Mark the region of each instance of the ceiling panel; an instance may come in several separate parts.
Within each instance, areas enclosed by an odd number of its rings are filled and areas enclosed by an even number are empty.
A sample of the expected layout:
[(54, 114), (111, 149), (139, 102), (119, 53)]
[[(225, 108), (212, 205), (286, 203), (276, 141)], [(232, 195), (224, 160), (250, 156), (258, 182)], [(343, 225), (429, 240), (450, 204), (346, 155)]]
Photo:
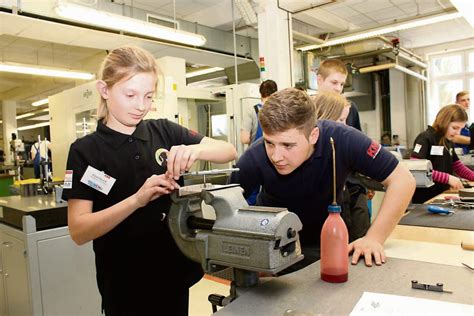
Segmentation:
[(397, 7), (401, 10), (406, 14), (409, 16), (412, 16), (418, 14), (418, 8), (416, 4), (417, 3), (410, 2), (412, 3), (408, 3), (400, 5)]
[(370, 18), (366, 15), (365, 15), (359, 14), (361, 15), (354, 15), (351, 17), (351, 21), (352, 23), (357, 25), (369, 23), (377, 23), (377, 22)]
[(348, 6), (345, 6), (341, 7), (331, 10), (331, 14), (332, 13), (342, 18), (350, 18), (352, 23), (352, 17), (354, 14), (354, 9)]
[(396, 7), (389, 7), (391, 8), (387, 8), (375, 11), (368, 13), (368, 16), (372, 19), (380, 23), (383, 23), (392, 22), (397, 19), (402, 19), (407, 17), (407, 15), (401, 10)]
[(360, 13), (364, 13), (365, 14), (387, 8), (393, 7), (389, 0), (366, 0), (368, 1), (361, 2), (355, 5), (351, 5), (351, 8)]

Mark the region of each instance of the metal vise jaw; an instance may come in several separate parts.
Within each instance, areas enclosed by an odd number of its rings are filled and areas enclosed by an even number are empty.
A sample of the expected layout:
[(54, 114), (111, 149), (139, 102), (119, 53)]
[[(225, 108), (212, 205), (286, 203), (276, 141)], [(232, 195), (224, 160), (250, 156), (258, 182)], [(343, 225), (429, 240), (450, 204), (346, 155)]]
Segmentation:
[[(204, 189), (197, 193), (179, 196), (179, 192), (173, 192), (172, 197), (173, 203), (168, 216), (168, 223), (172, 234), (180, 250), (188, 257), (194, 261), (201, 263), (205, 272), (210, 273), (220, 270), (227, 266), (247, 271), (262, 272), (274, 274), (303, 259), (300, 246), (298, 233), (302, 228), (302, 224), (297, 215), (284, 208), (264, 207), (249, 207), (242, 194), (242, 188), (236, 185), (229, 185), (214, 189)], [(203, 219), (201, 205), (203, 201), (214, 208), (216, 215), (216, 221)]]

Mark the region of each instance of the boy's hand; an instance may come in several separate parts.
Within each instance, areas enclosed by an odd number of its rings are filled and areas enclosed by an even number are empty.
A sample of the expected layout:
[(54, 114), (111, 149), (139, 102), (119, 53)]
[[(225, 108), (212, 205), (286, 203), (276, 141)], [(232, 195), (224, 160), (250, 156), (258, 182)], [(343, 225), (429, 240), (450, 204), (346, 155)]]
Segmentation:
[(386, 258), (384, 250), (383, 245), (377, 241), (365, 236), (365, 237), (360, 238), (349, 244), (349, 250), (348, 248), (349, 255), (352, 251), (352, 264), (357, 264), (361, 256), (364, 256), (366, 266), (372, 267), (372, 258), (375, 258), (375, 265), (381, 265), (386, 262)]

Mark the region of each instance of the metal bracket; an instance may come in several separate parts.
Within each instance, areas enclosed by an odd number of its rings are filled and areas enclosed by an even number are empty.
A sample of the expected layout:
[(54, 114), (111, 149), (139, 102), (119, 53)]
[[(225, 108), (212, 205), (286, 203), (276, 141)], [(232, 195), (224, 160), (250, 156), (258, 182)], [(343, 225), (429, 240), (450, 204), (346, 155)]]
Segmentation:
[(443, 287), (443, 283), (436, 283), (436, 285), (435, 285), (420, 283), (419, 284), (417, 280), (413, 280), (411, 281), (412, 287), (413, 289), (417, 289), (429, 291), (440, 292), (452, 293), (452, 291), (444, 289)]

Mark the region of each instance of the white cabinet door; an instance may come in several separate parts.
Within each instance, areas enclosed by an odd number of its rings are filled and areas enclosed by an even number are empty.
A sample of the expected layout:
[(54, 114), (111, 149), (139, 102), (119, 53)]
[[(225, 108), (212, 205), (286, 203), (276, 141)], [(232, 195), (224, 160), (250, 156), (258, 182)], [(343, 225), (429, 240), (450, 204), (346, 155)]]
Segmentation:
[(28, 285), (28, 277), (25, 246), (24, 242), (7, 234), (2, 233), (2, 256), (6, 297), (8, 315), (12, 316), (17, 315), (30, 315), (30, 303)]
[(92, 248), (92, 242), (81, 246), (76, 246), (69, 235), (59, 237), (46, 239), (37, 242), (38, 252), (38, 264), (40, 272), (41, 295), (43, 311), (44, 315), (71, 315), (75, 313), (79, 315), (99, 316), (101, 309), (101, 302), (100, 295), (97, 289), (95, 274), (94, 254)]

